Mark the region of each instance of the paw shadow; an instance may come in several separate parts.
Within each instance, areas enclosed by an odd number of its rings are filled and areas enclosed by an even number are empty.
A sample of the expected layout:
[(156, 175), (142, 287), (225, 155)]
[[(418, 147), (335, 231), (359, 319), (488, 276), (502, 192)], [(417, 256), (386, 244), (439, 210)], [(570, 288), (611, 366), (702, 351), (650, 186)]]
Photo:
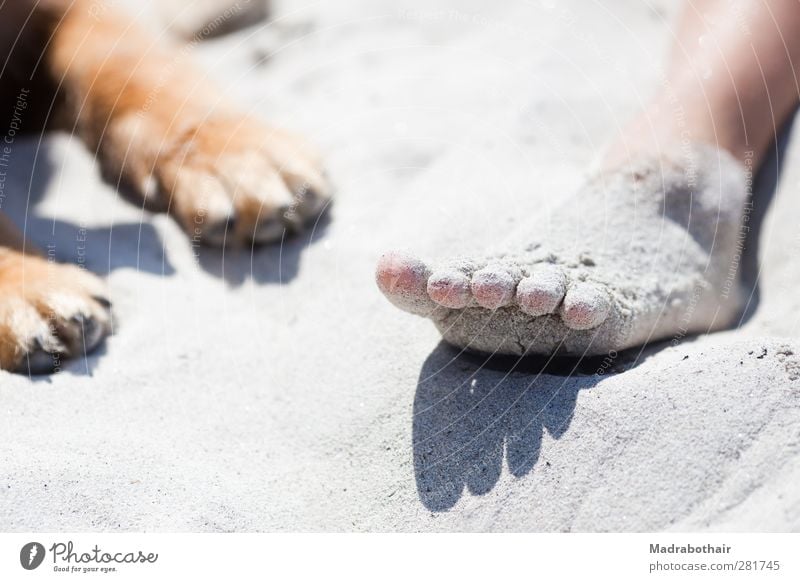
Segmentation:
[(37, 373), (31, 373), (27, 374), (30, 381), (35, 384), (52, 384), (55, 374), (67, 374), (73, 376), (92, 377), (96, 369), (100, 363), (106, 356), (108, 352), (108, 345), (107, 341), (103, 341), (89, 353), (63, 360), (59, 365), (57, 370)]
[(37, 138), (28, 138), (14, 143), (13, 158), (13, 172), (9, 172), (8, 183), (4, 189), (10, 193), (3, 201), (2, 210), (24, 233), (26, 237), (57, 261), (78, 264), (99, 275), (105, 275), (119, 268), (131, 268), (153, 274), (172, 275), (175, 271), (168, 259), (159, 235), (153, 226), (146, 222), (123, 222), (101, 227), (91, 227), (68, 221), (43, 217), (35, 213), (35, 207), (42, 199), (56, 178), (57, 163), (50, 143), (46, 140), (41, 141)]
[[(78, 264), (97, 274), (104, 276), (119, 268), (130, 268), (152, 274), (167, 276), (175, 273), (160, 234), (145, 218), (151, 212), (142, 209), (143, 219), (138, 222), (123, 222), (101, 227), (90, 227), (64, 220), (41, 217), (34, 210), (56, 178), (58, 164), (51, 143), (30, 138), (14, 144), (14, 169), (5, 190), (16, 194), (4, 198), (0, 209), (25, 233), (26, 237), (57, 261)], [(250, 279), (260, 284), (281, 284), (290, 281), (298, 274), (303, 250), (324, 236), (330, 223), (329, 210), (325, 210), (303, 233), (295, 236), (286, 235), (280, 243), (253, 247), (220, 249), (202, 246), (194, 247), (197, 262), (205, 271), (222, 279), (232, 286), (238, 286)], [(121, 182), (117, 187), (120, 195), (134, 205), (141, 207), (141, 202), (132, 197), (129, 188)]]
[(465, 491), (480, 496), (491, 491), (500, 478), (505, 455), (509, 472), (517, 478), (533, 471), (539, 460), (542, 440), (545, 429), (553, 439), (560, 439), (569, 429), (580, 391), (590, 389), (606, 376), (620, 373), (637, 365), (663, 348), (666, 344), (584, 359), (527, 357), (484, 357), (466, 354), (442, 342), (430, 355), (422, 366), (414, 399), (412, 428), (414, 469), (419, 497), (424, 506), (431, 511), (445, 511), (453, 507)]
[(28, 236), (50, 256), (61, 262), (80, 265), (99, 275), (104, 276), (117, 269), (130, 268), (147, 273), (165, 276), (174, 274), (175, 270), (168, 259), (164, 247), (156, 230), (149, 223), (120, 223), (109, 227), (89, 228), (63, 221), (40, 218), (29, 214), (27, 218), (27, 226)]
[(201, 247), (197, 249), (198, 264), (207, 272), (222, 279), (231, 287), (237, 287), (250, 280), (260, 284), (284, 284), (295, 278), (298, 274), (303, 253), (305, 249), (319, 241), (325, 235), (330, 224), (329, 208), (324, 211), (303, 233), (292, 235), (285, 233), (282, 240), (273, 244), (240, 248), (223, 248)]

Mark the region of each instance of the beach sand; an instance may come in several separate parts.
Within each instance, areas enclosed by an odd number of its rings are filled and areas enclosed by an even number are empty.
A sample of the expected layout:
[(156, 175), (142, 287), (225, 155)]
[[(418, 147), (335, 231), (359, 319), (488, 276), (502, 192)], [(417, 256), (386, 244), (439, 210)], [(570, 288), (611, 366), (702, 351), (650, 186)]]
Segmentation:
[(198, 43), (196, 56), (243, 107), (306, 134), (325, 154), (337, 197), (328, 217), (303, 236), (269, 248), (225, 252), (193, 247), (170, 218), (144, 212), (101, 181), (92, 156), (66, 133), (14, 140), (1, 207), (41, 246), (107, 277), (115, 303), (115, 334), (97, 354), (66, 364), (59, 374), (32, 378), (0, 372), (0, 531), (570, 531), (715, 530), (779, 531), (800, 530), (800, 349), (798, 334), (800, 144), (790, 135), (775, 156), (768, 159), (754, 199), (754, 214), (764, 218), (749, 240), (740, 264), (752, 290), (747, 314), (737, 330), (577, 362), (497, 361), (462, 354), (444, 344), (431, 322), (401, 312), (387, 302), (374, 283), (374, 265), (385, 249), (406, 247), (428, 257), (482, 250), (531, 213), (545, 213), (585, 179), (600, 149), (642, 105), (658, 81), (674, 3), (486, 2), (442, 0), (432, 4), (350, 0), (334, 3), (276, 2), (271, 23)]

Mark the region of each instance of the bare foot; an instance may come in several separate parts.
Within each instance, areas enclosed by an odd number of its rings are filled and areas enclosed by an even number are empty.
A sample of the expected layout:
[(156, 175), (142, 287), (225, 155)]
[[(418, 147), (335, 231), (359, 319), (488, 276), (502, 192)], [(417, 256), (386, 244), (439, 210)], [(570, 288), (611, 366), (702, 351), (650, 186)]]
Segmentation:
[(377, 285), (391, 302), (402, 309), (431, 319), (448, 342), (473, 351), (507, 354), (550, 354), (593, 355), (643, 344), (650, 341), (708, 331), (732, 325), (742, 306), (738, 269), (739, 234), (747, 192), (744, 170), (728, 153), (702, 145), (695, 150), (690, 164), (679, 154), (643, 159), (637, 168), (600, 173), (550, 218), (556, 230), (534, 217), (506, 241), (495, 254), (429, 262), (407, 253), (392, 252), (382, 256), (377, 269)]

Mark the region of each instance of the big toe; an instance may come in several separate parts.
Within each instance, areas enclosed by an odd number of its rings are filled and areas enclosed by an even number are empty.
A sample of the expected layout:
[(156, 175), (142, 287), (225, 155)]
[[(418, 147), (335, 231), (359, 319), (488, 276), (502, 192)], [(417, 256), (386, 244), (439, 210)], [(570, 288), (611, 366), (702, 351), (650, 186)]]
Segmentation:
[(430, 270), (425, 263), (413, 255), (404, 252), (394, 251), (385, 254), (379, 259), (376, 271), (376, 281), (379, 288), (390, 301), (398, 307), (413, 313), (426, 314), (437, 305), (428, 297), (427, 286)]

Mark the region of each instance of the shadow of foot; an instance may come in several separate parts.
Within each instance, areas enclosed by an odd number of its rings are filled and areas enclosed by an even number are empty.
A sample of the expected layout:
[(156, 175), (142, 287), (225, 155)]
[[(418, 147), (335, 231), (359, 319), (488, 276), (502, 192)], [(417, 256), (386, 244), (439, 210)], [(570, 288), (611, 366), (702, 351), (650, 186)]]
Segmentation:
[(591, 388), (607, 375), (619, 373), (636, 365), (663, 347), (658, 345), (642, 350), (636, 350), (580, 360), (544, 358), (486, 358), (464, 354), (442, 342), (426, 360), (421, 371), (415, 396), (413, 422), (413, 452), (416, 481), (420, 500), (431, 511), (445, 511), (454, 506), (465, 489), (476, 496), (489, 492), (499, 480), (505, 455), (509, 472), (518, 478), (528, 474), (538, 462), (544, 430), (557, 440), (569, 429), (580, 390)]

